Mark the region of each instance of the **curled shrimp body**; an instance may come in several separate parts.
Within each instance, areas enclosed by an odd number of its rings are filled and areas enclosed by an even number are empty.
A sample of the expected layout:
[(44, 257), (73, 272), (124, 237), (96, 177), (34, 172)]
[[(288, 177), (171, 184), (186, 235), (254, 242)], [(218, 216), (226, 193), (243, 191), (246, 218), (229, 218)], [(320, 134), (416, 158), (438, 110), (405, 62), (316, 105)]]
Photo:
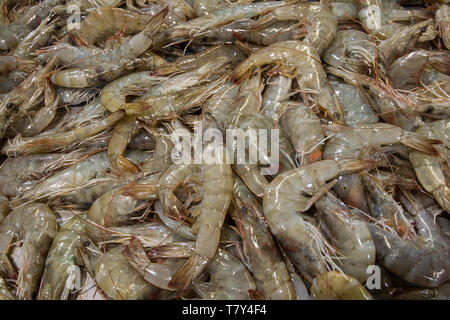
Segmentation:
[(327, 193), (316, 202), (315, 206), (318, 211), (320, 220), (324, 222), (326, 230), (330, 233), (333, 243), (337, 246), (344, 258), (341, 262), (344, 273), (355, 278), (362, 283), (368, 278), (367, 267), (375, 263), (375, 246), (366, 222), (359, 218), (339, 199), (331, 193)]
[(233, 179), (231, 166), (224, 161), (224, 152), (223, 147), (215, 151), (216, 155), (220, 157), (219, 164), (203, 165), (202, 169), (203, 185), (203, 199), (200, 205), (199, 212), (196, 222), (192, 227), (192, 231), (196, 234), (195, 252), (177, 272), (168, 285), (173, 288), (183, 289), (187, 287), (191, 281), (197, 277), (214, 256), (218, 247), (220, 236), (220, 231), (231, 200), (233, 189)]
[(289, 138), (297, 154), (297, 159), (301, 165), (307, 165), (312, 163), (321, 159), (322, 155), (322, 147), (320, 143), (324, 138), (324, 130), (319, 117), (309, 108), (303, 104), (288, 106), (282, 117), (281, 125), (284, 131)]
[(331, 271), (317, 276), (314, 280), (311, 290), (311, 296), (317, 300), (373, 300), (373, 298), (360, 282), (346, 274), (334, 271)]
[(274, 236), (278, 239), (288, 255), (299, 270), (303, 270), (311, 277), (326, 271), (327, 267), (316, 239), (313, 232), (316, 227), (312, 225), (299, 214), (309, 209), (317, 198), (325, 191), (325, 183), (341, 175), (353, 173), (373, 165), (371, 162), (355, 160), (344, 161), (322, 160), (306, 166), (288, 171), (278, 175), (269, 185), (265, 193), (263, 200), (264, 215)]
[(173, 289), (168, 286), (168, 284), (175, 273), (181, 266), (184, 262), (183, 260), (171, 261), (164, 263), (158, 263), (152, 262), (139, 240), (133, 237), (131, 238), (130, 243), (124, 251), (123, 253), (127, 258), (129, 262), (142, 276), (145, 280), (156, 287), (166, 290), (173, 291)]
[[(97, 242), (105, 238), (108, 233), (103, 228), (124, 226), (131, 223), (132, 214), (146, 201), (138, 199), (134, 196), (128, 195), (127, 190), (127, 185), (125, 185), (112, 190), (102, 195), (92, 204), (87, 213), (87, 220), (91, 222), (86, 227), (86, 231), (90, 238)], [(145, 191), (145, 199), (151, 200), (156, 198), (156, 187), (150, 188), (151, 183), (155, 184), (159, 177), (159, 175), (153, 175), (138, 181), (137, 183), (144, 184), (149, 184)]]
[(409, 240), (403, 239), (395, 232), (388, 231), (373, 224), (369, 224), (369, 228), (375, 243), (378, 258), (385, 267), (392, 273), (413, 284), (426, 287), (436, 287), (447, 281), (450, 276), (450, 243), (448, 238), (434, 221), (433, 216), (426, 210), (421, 205), (418, 201), (412, 200), (412, 196), (407, 194), (406, 198), (409, 203), (408, 210), (413, 214), (417, 230), (417, 235)]
[(14, 239), (23, 241), (21, 254), (19, 260), (19, 272), (17, 280), (17, 294), (19, 299), (33, 299), (38, 290), (41, 277), (44, 270), (45, 260), (50, 246), (58, 230), (58, 226), (54, 212), (47, 206), (41, 203), (29, 203), (29, 204), (19, 207), (12, 211), (5, 219), (0, 226), (0, 235)]
[(257, 289), (267, 298), (274, 300), (292, 300), (296, 297), (288, 270), (279, 253), (276, 245), (269, 231), (260, 219), (263, 214), (261, 205), (255, 196), (247, 189), (243, 183), (236, 178), (234, 185), (234, 194), (238, 209), (235, 210), (233, 216), (241, 233), (243, 243), (244, 251), (248, 258)]
[(162, 80), (160, 77), (155, 77), (152, 72), (146, 71), (141, 71), (132, 73), (113, 81), (107, 84), (103, 89), (100, 96), (102, 105), (108, 110), (112, 112), (117, 111), (121, 109), (127, 109), (126, 104), (126, 97), (125, 93), (127, 88), (142, 87), (153, 85)]
[(144, 300), (157, 299), (161, 293), (161, 289), (155, 287), (148, 283), (129, 263), (127, 259), (122, 253), (125, 247), (119, 246), (108, 251), (101, 256), (96, 263), (95, 272), (95, 279), (98, 285), (109, 298), (117, 300)]
[(294, 69), (298, 84), (304, 95), (311, 103), (317, 103), (319, 108), (325, 112), (330, 119), (338, 123), (342, 123), (344, 121), (341, 107), (333, 90), (329, 84), (325, 73), (320, 62), (320, 58), (316, 50), (312, 47), (300, 41), (285, 41), (276, 43), (264, 48), (253, 54), (238, 66), (234, 71), (232, 76), (232, 80), (237, 81), (241, 79), (253, 69), (270, 63), (279, 64), (281, 67)]
[[(418, 179), (427, 192), (431, 193), (442, 208), (448, 212), (450, 212), (450, 190), (448, 184), (447, 175), (444, 168), (444, 164), (441, 164), (438, 157), (432, 155), (428, 155), (422, 152), (416, 151), (412, 151), (409, 156), (410, 160)], [(430, 138), (439, 138), (447, 144), (450, 139), (450, 120), (441, 120), (422, 125), (416, 132), (417, 133)], [(446, 150), (444, 154), (447, 154)]]
[[(159, 180), (159, 184), (158, 195), (164, 213), (161, 215), (167, 215), (174, 218), (182, 218), (184, 215), (186, 210), (184, 206), (176, 196), (174, 192), (175, 192), (176, 188), (184, 183), (184, 181), (197, 174), (197, 170), (196, 165), (192, 164), (181, 164), (177, 165), (173, 164), (162, 174)], [(160, 218), (164, 219), (163, 217)]]
[(89, 241), (85, 232), (85, 220), (84, 222), (85, 214), (80, 217), (76, 216), (67, 221), (57, 233), (49, 250), (46, 261), (41, 286), (38, 297), (39, 300), (66, 300), (73, 291), (79, 289), (81, 285), (81, 267), (83, 263), (80, 253), (80, 250), (84, 244)]
[(225, 250), (219, 248), (215, 256), (208, 264), (205, 269), (210, 275), (210, 278), (208, 282), (201, 282), (197, 280), (193, 281), (193, 288), (203, 299), (210, 300), (250, 300), (249, 292), (256, 289), (255, 283), (250, 273), (242, 262)]
[(139, 172), (139, 168), (134, 164), (124, 157), (124, 153), (131, 138), (136, 132), (138, 128), (138, 125), (136, 117), (130, 116), (126, 116), (118, 123), (113, 132), (109, 143), (108, 150), (108, 156), (114, 169), (127, 172), (134, 173)]
[(307, 31), (307, 35), (303, 40), (303, 42), (316, 49), (320, 56), (326, 48), (327, 48), (335, 36), (337, 28), (337, 19), (332, 10), (327, 7), (301, 3), (301, 4), (279, 7), (281, 8), (276, 8), (270, 13), (261, 17), (254, 26), (254, 29), (269, 22), (278, 21), (295, 20), (301, 22), (307, 21), (308, 26)]
[(337, 32), (335, 37), (322, 56), (322, 59), (328, 64), (336, 68), (341, 67), (357, 73), (366, 74), (370, 68), (375, 66), (376, 48), (372, 42), (370, 36), (363, 32), (358, 30), (343, 30)]

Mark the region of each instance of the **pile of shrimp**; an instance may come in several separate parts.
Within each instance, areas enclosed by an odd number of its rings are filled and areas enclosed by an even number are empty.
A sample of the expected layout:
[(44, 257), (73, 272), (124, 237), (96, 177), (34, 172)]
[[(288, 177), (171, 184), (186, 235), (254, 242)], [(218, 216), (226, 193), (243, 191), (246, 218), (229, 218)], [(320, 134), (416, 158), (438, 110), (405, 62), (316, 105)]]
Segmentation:
[[(450, 1), (344, 0), (329, 1), (167, 0), (0, 0), (0, 300), (222, 299), (292, 300), (450, 299)], [(248, 134), (243, 153), (249, 154), (251, 141), (261, 141), (255, 131), (277, 132), (277, 151), (256, 150), (259, 160), (249, 163), (227, 158), (224, 143), (231, 129)], [(198, 135), (217, 138), (201, 140), (202, 152), (188, 146), (188, 158), (205, 157), (213, 146), (217, 162), (180, 161), (179, 141), (195, 140)]]

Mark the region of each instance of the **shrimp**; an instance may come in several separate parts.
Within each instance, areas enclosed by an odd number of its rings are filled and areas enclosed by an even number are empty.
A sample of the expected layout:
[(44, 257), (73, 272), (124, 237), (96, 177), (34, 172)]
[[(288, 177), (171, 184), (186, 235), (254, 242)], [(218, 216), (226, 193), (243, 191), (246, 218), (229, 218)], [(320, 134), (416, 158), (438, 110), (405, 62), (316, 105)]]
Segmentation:
[(358, 124), (362, 124), (366, 123), (371, 124), (377, 123), (379, 121), (379, 117), (365, 101), (364, 95), (361, 90), (354, 86), (339, 82), (331, 81), (330, 84), (333, 88), (341, 104), (343, 110), (345, 121), (347, 126), (352, 126)]
[(80, 288), (81, 284), (81, 267), (83, 263), (80, 253), (80, 248), (90, 241), (85, 232), (85, 213), (80, 216), (75, 216), (68, 220), (57, 233), (49, 250), (46, 261), (41, 286), (38, 297), (39, 300), (65, 300), (76, 290)]
[(422, 77), (423, 71), (418, 75), (418, 69), (421, 70), (427, 66), (430, 65), (442, 72), (447, 73), (447, 67), (450, 63), (450, 56), (447, 52), (437, 51), (416, 50), (399, 58), (389, 67), (388, 74), (389, 78), (395, 88), (403, 89), (407, 90), (415, 88), (419, 85), (419, 80), (424, 80)]
[(110, 73), (117, 69), (117, 62), (125, 66), (129, 61), (135, 59), (149, 49), (153, 42), (153, 39), (158, 32), (166, 17), (169, 9), (167, 7), (150, 19), (144, 30), (119, 45), (111, 49), (99, 50), (101, 49), (88, 47), (82, 48), (74, 47), (67, 44), (62, 44), (51, 47), (44, 50), (40, 50), (40, 60), (52, 57), (65, 64), (70, 64), (71, 68), (75, 68), (75, 73), (90, 72), (96, 72), (91, 68), (97, 68), (101, 70), (101, 73)]
[(254, 195), (249, 191), (241, 181), (235, 178), (234, 189), (234, 195), (236, 202), (236, 210), (232, 211), (232, 215), (241, 233), (243, 241), (244, 253), (248, 258), (255, 281), (257, 289), (267, 298), (275, 300), (293, 300), (295, 296), (289, 273), (286, 266), (278, 252), (277, 247), (267, 228), (260, 220), (263, 215), (261, 205)]
[[(323, 155), (323, 159), (354, 159), (359, 157), (368, 148), (391, 144), (402, 144), (410, 148), (423, 151), (428, 154), (437, 154), (438, 152), (433, 145), (441, 141), (434, 139), (430, 139), (405, 131), (398, 127), (384, 123), (377, 123), (375, 124), (362, 124), (356, 125), (352, 128), (346, 128), (336, 133), (329, 139), (324, 148)], [(356, 176), (349, 175), (340, 179), (334, 187), (340, 198), (348, 205), (355, 206), (361, 210), (367, 212), (366, 196), (364, 192), (360, 178)]]
[(360, 175), (363, 181), (365, 193), (367, 196), (368, 205), (372, 216), (378, 220), (381, 220), (386, 225), (393, 228), (398, 234), (405, 238), (409, 238), (415, 235), (415, 232), (411, 223), (405, 215), (401, 207), (384, 189), (380, 184), (375, 177), (366, 172), (361, 172)]
[(0, 103), (0, 125), (1, 123), (0, 137), (2, 137), (12, 116), (16, 114), (24, 114), (34, 106), (39, 104), (43, 99), (43, 95), (46, 85), (48, 84), (45, 79), (47, 73), (54, 67), (55, 61), (53, 58), (44, 66), (40, 66), (30, 74), (16, 87), (11, 91), (7, 93)]
[[(444, 164), (441, 164), (438, 157), (417, 151), (412, 151), (409, 155), (409, 159), (413, 167), (418, 179), (425, 190), (431, 193), (442, 208), (448, 212), (450, 212), (450, 190), (448, 186), (447, 174), (444, 169)], [(440, 120), (421, 126), (415, 133), (431, 138), (439, 138), (447, 144), (450, 138), (450, 120)], [(445, 154), (448, 154), (445, 149)]]
[(103, 84), (105, 82), (112, 81), (142, 65), (146, 65), (148, 60), (144, 59), (133, 59), (131, 60), (123, 60), (118, 63), (114, 62), (106, 62), (97, 66), (89, 66), (81, 68), (71, 68), (63, 70), (57, 70), (52, 73), (50, 77), (51, 82), (55, 85), (68, 88), (85, 88), (92, 87)]
[(157, 47), (162, 45), (181, 42), (189, 40), (191, 38), (202, 36), (205, 31), (230, 23), (237, 20), (246, 19), (250, 19), (267, 11), (277, 7), (285, 5), (287, 1), (267, 1), (263, 2), (232, 6), (214, 10), (210, 14), (201, 16), (179, 25), (170, 28), (164, 31), (157, 37), (153, 46)]
[(31, 72), (36, 66), (36, 64), (33, 60), (17, 58), (16, 56), (9, 56), (4, 55), (0, 56), (0, 73), (4, 74), (8, 74), (10, 72), (14, 70), (22, 70), (27, 72)]
[(11, 54), (16, 57), (22, 59), (31, 59), (34, 51), (46, 45), (56, 27), (55, 23), (49, 23), (50, 18), (48, 17), (42, 21), (38, 27), (26, 35), (23, 40), (21, 40), (17, 47), (13, 50)]
[(101, 289), (109, 298), (117, 300), (147, 300), (159, 298), (162, 290), (153, 286), (144, 280), (144, 278), (129, 264), (127, 259), (122, 253), (125, 247), (120, 246), (109, 250), (98, 259), (95, 269), (95, 279), (98, 285)]
[(422, 121), (411, 99), (407, 96), (393, 89), (389, 84), (382, 81), (372, 80), (371, 78), (364, 76), (342, 69), (336, 69), (332, 67), (329, 67), (329, 71), (335, 75), (343, 78), (346, 83), (356, 86), (361, 86), (366, 89), (368, 94), (373, 100), (372, 105), (382, 119), (387, 123), (395, 125), (407, 130), (412, 130), (422, 123)]
[[(90, 181), (96, 178), (104, 177), (106, 173), (111, 170), (111, 165), (106, 153), (107, 152), (101, 152), (85, 158), (65, 169), (47, 178), (29, 190), (25, 192), (21, 199), (21, 201), (25, 200), (60, 196), (79, 188), (86, 187)], [(132, 151), (127, 153), (127, 157), (129, 157), (132, 162), (139, 162), (150, 159), (150, 155), (148, 153), (137, 151)]]
[(340, 176), (356, 172), (373, 166), (373, 162), (369, 161), (351, 160), (344, 161), (322, 160), (309, 165), (287, 171), (275, 177), (266, 190), (263, 200), (264, 215), (271, 231), (278, 240), (298, 269), (303, 271), (312, 278), (315, 274), (320, 274), (328, 269), (322, 253), (325, 245), (318, 237), (319, 231), (299, 214), (309, 209), (313, 204), (331, 186), (327, 182)]
[(41, 153), (54, 151), (65, 147), (75, 142), (80, 141), (101, 132), (115, 124), (124, 116), (124, 111), (119, 111), (109, 115), (107, 118), (82, 127), (76, 128), (72, 130), (64, 132), (46, 134), (45, 132), (38, 136), (27, 138), (22, 138), (21, 135), (17, 135), (13, 140), (9, 140), (7, 144), (2, 147), (1, 152), (8, 155), (12, 154), (16, 155)]
[(436, 24), (437, 24), (439, 28), (439, 32), (440, 36), (443, 41), (445, 47), (450, 51), (450, 6), (446, 4), (442, 4), (436, 12), (436, 18), (435, 16)]
[(95, 45), (101, 43), (109, 37), (119, 32), (123, 32), (124, 35), (136, 34), (143, 31), (153, 16), (148, 14), (141, 14), (120, 8), (108, 7), (103, 7), (90, 12), (88, 16), (84, 19), (80, 25), (80, 28), (74, 31), (74, 35), (81, 40), (81, 42), (87, 45)]
[[(90, 223), (86, 227), (86, 231), (90, 238), (97, 242), (105, 238), (108, 233), (103, 229), (106, 228), (123, 226), (131, 223), (133, 214), (147, 201), (141, 200), (129, 194), (127, 189), (128, 185), (124, 185), (110, 191), (101, 196), (92, 204), (87, 213), (87, 219)], [(148, 184), (144, 192), (140, 196), (141, 199), (152, 200), (156, 199), (156, 193), (157, 189), (156, 185), (159, 175), (152, 175), (137, 181), (140, 184)], [(154, 188), (150, 188), (150, 184), (154, 184)], [(133, 187), (132, 182), (130, 187)]]
[(319, 275), (315, 278), (311, 290), (311, 296), (316, 300), (373, 300), (372, 296), (367, 291), (362, 284), (350, 276), (336, 271), (331, 271)]
[(369, 224), (369, 228), (375, 243), (378, 258), (381, 262), (389, 271), (410, 283), (421, 286), (428, 287), (437, 287), (450, 279), (450, 243), (448, 238), (442, 231), (438, 225), (433, 222), (433, 216), (426, 210), (421, 205), (418, 201), (414, 200), (410, 194), (402, 190), (402, 202), (407, 203), (408, 210), (413, 214), (417, 229), (417, 236), (410, 240), (402, 239), (399, 235), (394, 232), (388, 231), (374, 224)]
[(153, 85), (161, 81), (163, 78), (155, 76), (152, 72), (146, 71), (142, 71), (138, 72), (135, 72), (108, 83), (103, 89), (100, 96), (101, 102), (104, 107), (111, 112), (115, 112), (121, 109), (128, 109), (126, 101), (126, 96), (125, 94), (128, 87), (133, 88), (135, 87), (142, 88)]
[(136, 173), (139, 172), (139, 168), (134, 164), (124, 157), (123, 155), (131, 138), (136, 132), (138, 128), (138, 125), (136, 117), (130, 116), (126, 116), (118, 123), (113, 132), (108, 148), (108, 156), (114, 169), (121, 171), (132, 173)]
[(343, 116), (340, 104), (333, 90), (329, 84), (327, 78), (320, 62), (320, 58), (314, 48), (306, 44), (299, 41), (286, 41), (277, 43), (264, 48), (253, 54), (238, 66), (234, 71), (232, 75), (232, 81), (238, 81), (255, 68), (266, 64), (277, 63), (281, 65), (281, 67), (293, 69), (297, 75), (297, 82), (305, 97), (305, 100), (317, 103), (319, 108), (325, 112), (330, 119), (338, 123), (343, 123)]
[[(209, 63), (217, 62), (219, 56), (225, 58), (227, 62), (233, 65), (240, 62), (246, 57), (236, 45), (226, 45), (219, 45), (206, 49), (194, 54), (181, 57), (174, 61), (173, 66), (169, 66), (168, 69), (177, 72), (186, 71), (190, 71), (198, 69), (203, 67)], [(166, 70), (162, 67), (162, 71)]]
[(44, 270), (45, 260), (50, 246), (58, 230), (58, 226), (54, 212), (47, 206), (41, 203), (29, 203), (29, 204), (19, 207), (12, 211), (5, 219), (0, 226), (0, 235), (14, 239), (23, 241), (19, 262), (19, 272), (17, 280), (17, 294), (19, 299), (32, 299), (38, 291), (41, 277)]
[(303, 40), (304, 43), (316, 49), (320, 56), (327, 47), (328, 47), (336, 34), (337, 26), (337, 19), (332, 10), (324, 5), (317, 6), (309, 4), (302, 3), (297, 5), (283, 6), (275, 9), (266, 15), (264, 15), (254, 24), (253, 28), (257, 28), (273, 21), (278, 21), (295, 20), (301, 22), (307, 21), (307, 35)]
[(380, 53), (380, 57), (385, 65), (387, 67), (391, 65), (396, 59), (404, 54), (408, 51), (413, 48), (414, 44), (419, 40), (419, 38), (423, 32), (423, 29), (427, 27), (432, 22), (432, 18), (428, 20), (424, 21), (402, 29), (395, 33), (394, 35), (383, 41), (379, 44), (378, 49)]
[(39, 178), (46, 176), (53, 172), (66, 167), (76, 162), (83, 153), (84, 152), (76, 151), (66, 154), (41, 154), (26, 156), (15, 158), (9, 158), (4, 161), (0, 168), (0, 178), (3, 183), (0, 187), (0, 191), (5, 195), (13, 197), (20, 196), (27, 191), (31, 189), (34, 185), (38, 183)]
[(256, 289), (255, 283), (250, 273), (240, 261), (227, 251), (219, 248), (215, 256), (207, 265), (205, 269), (209, 274), (210, 278), (208, 282), (201, 282), (198, 280), (193, 280), (193, 288), (203, 299), (210, 300), (250, 300), (250, 292)]
[[(200, 205), (199, 212), (196, 222), (192, 227), (192, 231), (196, 234), (195, 252), (176, 273), (169, 284), (170, 288), (185, 289), (193, 279), (197, 277), (216, 253), (220, 237), (220, 231), (231, 200), (233, 189), (233, 179), (231, 166), (224, 161), (224, 148), (215, 148), (215, 155), (219, 158), (216, 164), (206, 164), (202, 166), (203, 188), (203, 199)], [(208, 148), (203, 151), (207, 153)]]
[(278, 42), (288, 40), (298, 40), (304, 38), (306, 33), (303, 27), (299, 23), (288, 21), (282, 21), (263, 28), (253, 29), (254, 21), (250, 19), (246, 20), (239, 20), (215, 29), (211, 29), (205, 32), (203, 37), (209, 40), (230, 41), (238, 40), (241, 41), (246, 41), (261, 45), (269, 45)]
[(268, 80), (266, 87), (263, 94), (261, 107), (266, 115), (270, 117), (277, 123), (283, 114), (285, 103), (289, 96), (291, 89), (292, 79), (288, 77), (281, 75), (276, 75)]
[(281, 126), (289, 138), (294, 148), (297, 153), (297, 157), (301, 165), (307, 165), (312, 163), (321, 159), (322, 155), (322, 148), (320, 144), (324, 137), (324, 130), (319, 117), (309, 108), (303, 104), (288, 106), (282, 117)]
[[(186, 209), (181, 201), (176, 197), (175, 192), (176, 188), (181, 185), (187, 180), (197, 174), (197, 168), (195, 164), (181, 164), (177, 165), (173, 164), (160, 176), (159, 183), (160, 187), (158, 190), (158, 197), (163, 210), (163, 215), (179, 219), (184, 217), (186, 213)], [(160, 214), (160, 218), (162, 218)]]
[(371, 41), (371, 37), (367, 34), (358, 30), (342, 30), (337, 32), (335, 37), (322, 56), (322, 59), (328, 64), (337, 68), (341, 67), (359, 74), (367, 74), (370, 68), (375, 68), (376, 47)]
[(129, 244), (123, 253), (127, 258), (129, 262), (141, 275), (145, 280), (156, 287), (170, 291), (174, 290), (168, 286), (168, 284), (175, 273), (182, 265), (185, 262), (182, 260), (157, 263), (152, 262), (148, 256), (144, 248), (137, 238), (132, 237)]
[(366, 271), (368, 266), (375, 264), (375, 246), (368, 228), (367, 224), (354, 213), (339, 199), (329, 192), (318, 200), (315, 204), (320, 220), (324, 223), (323, 227), (330, 233), (330, 237), (341, 253), (345, 258), (341, 261), (342, 269), (344, 273), (355, 278), (362, 283), (368, 279), (369, 275)]

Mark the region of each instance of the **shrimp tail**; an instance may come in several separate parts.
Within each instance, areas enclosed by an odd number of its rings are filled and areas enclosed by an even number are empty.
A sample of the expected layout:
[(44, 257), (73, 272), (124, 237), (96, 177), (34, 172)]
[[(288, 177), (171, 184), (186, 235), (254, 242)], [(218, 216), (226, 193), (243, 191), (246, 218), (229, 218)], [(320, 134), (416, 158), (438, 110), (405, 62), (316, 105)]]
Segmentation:
[(202, 264), (202, 260), (200, 255), (194, 254), (186, 261), (184, 265), (180, 267), (171, 280), (168, 285), (170, 288), (182, 290), (186, 289), (194, 278), (198, 266)]
[(249, 289), (248, 292), (249, 296), (251, 300), (267, 300), (267, 298), (261, 293), (256, 290), (253, 289)]
[(159, 29), (165, 20), (169, 12), (169, 7), (167, 6), (163, 9), (153, 17), (152, 18), (148, 23), (143, 31), (143, 33), (149, 36), (153, 36), (155, 34), (159, 31)]
[(159, 246), (153, 248), (149, 251), (149, 255), (156, 258), (187, 258), (191, 256), (192, 252), (191, 248), (179, 245), (174, 243), (175, 244), (167, 244)]
[(411, 148), (424, 153), (436, 156), (439, 156), (439, 151), (432, 145), (438, 144), (442, 144), (442, 141), (438, 139), (432, 139), (428, 138), (418, 135), (411, 133), (407, 133), (403, 139), (402, 137), (401, 143)]
[(151, 263), (151, 262), (142, 244), (136, 237), (132, 236), (129, 244), (122, 252), (125, 257), (140, 266), (145, 265)]
[(120, 154), (117, 158), (116, 163), (119, 170), (122, 171), (130, 173), (135, 174), (139, 173), (141, 171), (137, 165), (136, 165), (132, 162), (121, 155)]
[(175, 218), (183, 218), (187, 216), (187, 211), (184, 205), (176, 196), (171, 193), (168, 193), (165, 198), (166, 206), (164, 207), (169, 208), (167, 214), (168, 215)]
[(133, 103), (127, 103), (123, 105), (125, 110), (128, 115), (134, 115), (141, 114), (145, 112), (151, 108), (151, 105), (146, 102), (135, 102)]
[(132, 197), (138, 199), (146, 200), (149, 199), (153, 199), (157, 193), (157, 187), (153, 184), (148, 184), (130, 183), (122, 188), (122, 193), (123, 195)]
[(342, 164), (340, 169), (343, 174), (349, 174), (357, 172), (366, 169), (372, 168), (376, 166), (377, 165), (377, 161), (368, 159), (369, 160), (344, 160)]

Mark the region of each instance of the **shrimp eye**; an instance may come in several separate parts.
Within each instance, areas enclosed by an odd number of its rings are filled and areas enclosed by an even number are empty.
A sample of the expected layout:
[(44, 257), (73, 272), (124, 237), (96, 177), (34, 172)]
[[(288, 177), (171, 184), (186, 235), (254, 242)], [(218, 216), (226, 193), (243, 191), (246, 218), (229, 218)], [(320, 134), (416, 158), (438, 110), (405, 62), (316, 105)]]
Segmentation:
[(363, 87), (363, 89), (368, 90), (370, 89), (368, 85), (364, 84)]
[(7, 104), (7, 108), (11, 108), (15, 105), (14, 104), (10, 102)]

